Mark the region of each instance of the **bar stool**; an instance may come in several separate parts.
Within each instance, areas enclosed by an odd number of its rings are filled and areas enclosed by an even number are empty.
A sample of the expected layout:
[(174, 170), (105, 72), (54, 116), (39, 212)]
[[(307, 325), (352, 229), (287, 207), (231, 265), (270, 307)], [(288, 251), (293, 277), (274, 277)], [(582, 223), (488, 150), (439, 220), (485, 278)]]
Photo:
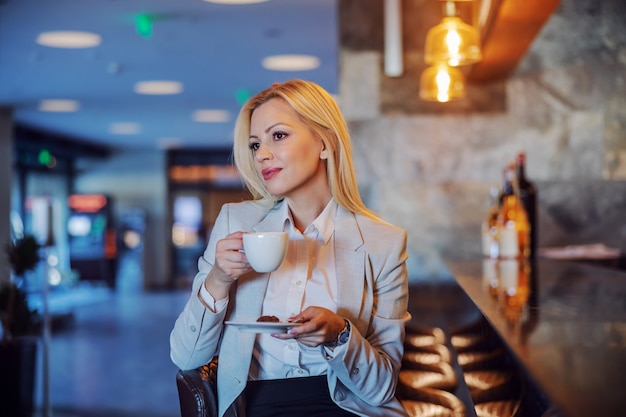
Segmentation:
[(462, 351), (457, 354), (457, 362), (463, 371), (481, 370), (490, 369), (499, 369), (504, 367), (507, 358), (506, 351), (501, 345), (492, 349), (486, 350), (482, 350)]
[[(474, 406), (477, 417), (513, 417), (522, 416), (522, 399), (525, 395), (525, 385), (522, 380), (515, 372), (501, 371), (500, 377), (496, 378), (488, 373), (495, 371), (486, 371), (486, 373), (482, 373), (474, 372), (469, 375), (475, 378), (469, 382), (474, 384), (470, 390), (470, 394), (475, 403)], [(506, 377), (511, 376), (510, 380)]]
[(399, 373), (399, 384), (407, 388), (415, 389), (434, 388), (450, 391), (454, 390), (458, 383), (457, 377), (451, 365), (446, 362), (441, 362), (430, 364), (415, 362), (405, 363), (406, 368), (401, 369)]
[(521, 401), (517, 400), (502, 400), (500, 401), (494, 401), (476, 404), (474, 406), (477, 417), (513, 417), (518, 415)]
[(408, 413), (410, 417), (467, 417), (467, 412), (465, 404), (457, 397), (453, 394), (443, 390), (428, 388), (424, 388), (417, 390), (404, 388), (400, 393), (401, 401)]
[(438, 345), (446, 345), (446, 336), (444, 331), (438, 327), (425, 327), (412, 325), (407, 327), (407, 330), (405, 338), (405, 348), (410, 349), (421, 349), (429, 346)]
[(410, 367), (414, 363), (419, 363), (430, 364), (442, 362), (451, 363), (451, 357), (450, 352), (446, 346), (442, 345), (433, 345), (429, 346), (425, 346), (418, 350), (405, 350), (403, 357), (403, 363)]
[(514, 372), (507, 370), (482, 370), (480, 371), (474, 371), (464, 372), (463, 376), (470, 393), (471, 398), (475, 404), (485, 403), (495, 401), (502, 400), (519, 399), (519, 387), (517, 379)]
[(468, 324), (451, 329), (450, 343), (457, 352), (462, 352), (470, 350), (476, 350), (487, 349), (497, 345), (497, 337), (487, 321), (481, 314), (474, 320)]

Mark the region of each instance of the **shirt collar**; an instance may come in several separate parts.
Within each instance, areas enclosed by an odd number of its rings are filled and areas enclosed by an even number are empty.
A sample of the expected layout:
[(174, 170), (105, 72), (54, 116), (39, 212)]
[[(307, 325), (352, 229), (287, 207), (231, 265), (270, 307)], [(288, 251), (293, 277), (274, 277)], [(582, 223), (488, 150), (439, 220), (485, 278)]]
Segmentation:
[[(327, 205), (317, 218), (307, 228), (313, 227), (318, 231), (319, 237), (326, 245), (333, 235), (335, 227), (335, 220), (338, 210), (338, 206), (335, 200), (332, 197)], [(283, 230), (289, 230), (294, 227), (294, 223), (286, 201), (280, 208), (280, 214), (283, 225)]]
[(318, 230), (321, 241), (322, 239), (325, 245), (331, 238), (334, 232), (335, 226), (335, 220), (337, 212), (337, 204), (334, 199), (331, 199), (320, 215), (313, 221), (312, 225)]

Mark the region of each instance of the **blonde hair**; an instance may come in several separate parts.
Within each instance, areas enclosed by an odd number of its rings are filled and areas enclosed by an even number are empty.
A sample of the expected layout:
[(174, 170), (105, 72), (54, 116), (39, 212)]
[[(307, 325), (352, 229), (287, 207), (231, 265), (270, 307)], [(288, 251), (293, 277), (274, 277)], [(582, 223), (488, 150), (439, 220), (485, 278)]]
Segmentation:
[(277, 83), (248, 100), (241, 109), (235, 125), (233, 150), (235, 164), (246, 186), (255, 199), (266, 200), (273, 203), (280, 197), (275, 197), (270, 194), (254, 167), (254, 157), (249, 145), (252, 113), (263, 104), (274, 98), (280, 98), (292, 107), (306, 126), (323, 141), (329, 155), (327, 161), (327, 173), (331, 194), (339, 205), (352, 212), (364, 215), (370, 218), (379, 219), (376, 215), (364, 205), (359, 193), (353, 166), (350, 136), (343, 116), (332, 96), (321, 87), (313, 82), (296, 79), (281, 83)]

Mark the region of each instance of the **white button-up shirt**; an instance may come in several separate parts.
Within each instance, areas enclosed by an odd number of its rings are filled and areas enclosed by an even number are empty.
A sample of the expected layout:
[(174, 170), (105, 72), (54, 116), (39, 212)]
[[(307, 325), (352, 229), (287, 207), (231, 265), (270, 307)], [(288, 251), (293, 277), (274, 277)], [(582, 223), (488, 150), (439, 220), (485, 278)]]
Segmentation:
[[(289, 247), (284, 261), (278, 270), (270, 274), (267, 290), (264, 298), (262, 315), (274, 315), (285, 321), (310, 306), (324, 307), (332, 311), (336, 311), (337, 301), (337, 281), (334, 254), (334, 242), (333, 238), (337, 205), (332, 199), (319, 216), (301, 233), (295, 227), (286, 203), (282, 206), (284, 221), (284, 231), (289, 232)], [(299, 343), (294, 339), (284, 341), (273, 337), (269, 334), (264, 333), (257, 335), (250, 372), (250, 379), (272, 379), (321, 375), (326, 374), (327, 364), (320, 347), (310, 348)]]

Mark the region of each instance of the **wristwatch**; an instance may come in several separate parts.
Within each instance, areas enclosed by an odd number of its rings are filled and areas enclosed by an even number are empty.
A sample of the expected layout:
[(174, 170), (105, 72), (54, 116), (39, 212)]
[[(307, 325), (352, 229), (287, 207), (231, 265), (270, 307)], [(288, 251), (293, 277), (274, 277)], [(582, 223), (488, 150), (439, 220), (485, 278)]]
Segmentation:
[(333, 349), (348, 342), (351, 328), (348, 320), (344, 318), (345, 325), (343, 329), (339, 333), (336, 339), (333, 341), (325, 343), (326, 347)]

